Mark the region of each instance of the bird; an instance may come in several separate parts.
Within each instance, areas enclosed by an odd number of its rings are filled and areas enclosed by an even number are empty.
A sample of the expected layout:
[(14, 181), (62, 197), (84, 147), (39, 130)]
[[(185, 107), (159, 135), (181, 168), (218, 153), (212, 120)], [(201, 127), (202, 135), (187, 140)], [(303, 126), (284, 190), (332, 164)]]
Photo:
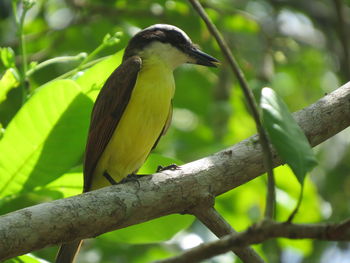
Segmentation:
[[(175, 83), (173, 75), (174, 69), (185, 63), (202, 65), (209, 67), (217, 67), (219, 63), (217, 59), (203, 52), (194, 44), (186, 33), (176, 26), (165, 24), (155, 24), (140, 31), (130, 39), (123, 55), (122, 62), (108, 78), (97, 96), (92, 112), (84, 159), (84, 183), (83, 192), (87, 192), (113, 184), (119, 183), (129, 176), (135, 175), (150, 153), (156, 146), (159, 140), (166, 132), (170, 125), (172, 117), (172, 102), (175, 90)], [(82, 241), (74, 241), (62, 245), (56, 257), (56, 263), (72, 263), (81, 245)]]

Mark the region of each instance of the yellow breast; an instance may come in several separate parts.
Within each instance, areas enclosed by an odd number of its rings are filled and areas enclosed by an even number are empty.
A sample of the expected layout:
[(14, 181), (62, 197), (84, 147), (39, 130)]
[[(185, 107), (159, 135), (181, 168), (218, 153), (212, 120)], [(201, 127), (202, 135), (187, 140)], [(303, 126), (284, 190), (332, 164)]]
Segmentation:
[(102, 176), (105, 170), (117, 182), (132, 173), (138, 170), (145, 161), (157, 139), (160, 135), (167, 119), (171, 105), (175, 87), (172, 70), (164, 65), (160, 64), (153, 64), (148, 66), (144, 65), (138, 75), (136, 83), (129, 102), (109, 142), (98, 163), (93, 176), (92, 189), (100, 188), (109, 185), (108, 181)]

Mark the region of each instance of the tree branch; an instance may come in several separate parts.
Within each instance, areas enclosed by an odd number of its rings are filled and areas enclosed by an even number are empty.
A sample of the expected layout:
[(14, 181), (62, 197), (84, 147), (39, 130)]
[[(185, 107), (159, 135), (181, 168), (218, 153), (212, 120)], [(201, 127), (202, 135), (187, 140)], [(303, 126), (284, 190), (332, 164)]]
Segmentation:
[[(233, 234), (238, 234), (230, 225), (212, 206), (208, 207), (196, 206), (191, 212), (209, 229), (218, 237), (220, 238), (226, 235)], [(231, 248), (232, 250), (243, 262), (256, 263), (264, 263), (264, 261), (252, 248), (248, 247)], [(186, 262), (192, 262), (191, 260)]]
[(332, 241), (350, 241), (350, 218), (342, 223), (338, 224), (300, 224), (278, 223), (270, 221), (266, 221), (261, 224), (255, 225), (251, 227), (247, 230), (241, 233), (228, 235), (216, 241), (203, 244), (184, 252), (180, 255), (168, 259), (156, 261), (156, 263), (183, 263), (190, 262), (195, 263), (200, 261), (226, 252), (234, 248), (240, 248), (248, 245), (261, 243), (269, 239), (274, 238), (305, 239), (312, 239)]
[[(191, 210), (209, 196), (217, 196), (251, 180), (265, 172), (263, 162), (263, 154), (257, 140), (257, 136), (253, 136), (231, 147), (212, 155), (181, 166), (180, 170), (163, 172), (141, 178), (137, 183), (130, 182), (125, 184), (111, 186), (69, 198), (41, 204), (16, 211), (0, 217), (0, 261), (15, 256), (48, 246), (70, 241), (94, 237), (106, 232), (122, 228), (174, 213), (179, 213)], [(294, 115), (313, 146), (319, 144), (344, 129), (350, 125), (350, 81), (343, 86), (312, 105), (298, 112)], [(274, 155), (274, 167), (279, 165), (283, 162)]]

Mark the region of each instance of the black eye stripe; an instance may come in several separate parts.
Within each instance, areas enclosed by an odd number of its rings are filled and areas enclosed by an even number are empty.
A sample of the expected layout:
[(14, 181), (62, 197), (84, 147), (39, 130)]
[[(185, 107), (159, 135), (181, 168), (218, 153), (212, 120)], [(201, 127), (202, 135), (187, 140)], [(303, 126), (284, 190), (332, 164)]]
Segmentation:
[(164, 27), (152, 27), (148, 29), (143, 30), (138, 33), (130, 40), (127, 48), (124, 54), (124, 59), (133, 55), (142, 50), (155, 41), (158, 41), (163, 43), (167, 43), (180, 50), (181, 51), (185, 51), (187, 47), (192, 45), (191, 41), (186, 35), (186, 34), (180, 31), (173, 27), (162, 26)]
[(171, 37), (177, 42), (182, 43), (186, 43), (187, 41), (187, 40), (181, 33), (174, 30), (170, 32)]

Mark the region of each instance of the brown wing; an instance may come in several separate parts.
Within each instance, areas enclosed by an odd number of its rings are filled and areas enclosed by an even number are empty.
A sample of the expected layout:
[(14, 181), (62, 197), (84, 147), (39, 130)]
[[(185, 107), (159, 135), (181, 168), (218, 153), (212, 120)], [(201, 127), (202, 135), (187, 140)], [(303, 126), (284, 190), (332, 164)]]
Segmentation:
[(97, 98), (92, 111), (90, 127), (88, 137), (85, 154), (84, 167), (84, 192), (89, 191), (91, 184), (92, 176), (98, 161), (109, 141), (130, 99), (133, 89), (135, 85), (138, 73), (140, 71), (142, 62), (140, 57), (135, 56), (129, 58), (120, 65), (110, 76), (102, 88)]

